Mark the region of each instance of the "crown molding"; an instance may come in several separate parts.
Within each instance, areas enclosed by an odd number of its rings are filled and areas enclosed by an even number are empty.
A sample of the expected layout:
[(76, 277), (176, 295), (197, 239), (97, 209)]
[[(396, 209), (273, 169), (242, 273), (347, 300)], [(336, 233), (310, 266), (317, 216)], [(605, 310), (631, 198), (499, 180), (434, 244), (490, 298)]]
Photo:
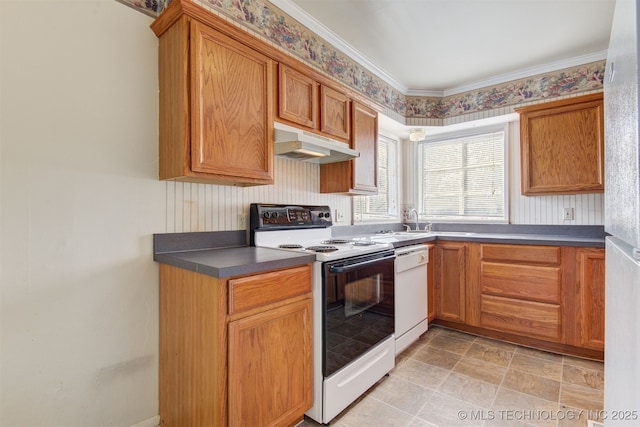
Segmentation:
[(313, 32), (328, 42), (351, 59), (357, 62), (366, 69), (404, 95), (410, 90), (404, 86), (384, 70), (371, 61), (363, 54), (347, 43), (332, 31), (310, 15), (291, 0), (267, 0), (276, 6)]
[(378, 66), (301, 8), (291, 0), (267, 0), (323, 39), (330, 43), (336, 48), (402, 94), (406, 96), (427, 97), (437, 97), (442, 98), (482, 88), (494, 86), (508, 82), (525, 78), (536, 75), (559, 70), (606, 59), (607, 52), (606, 50), (552, 62), (511, 72), (444, 90), (411, 89), (398, 82), (394, 77)]

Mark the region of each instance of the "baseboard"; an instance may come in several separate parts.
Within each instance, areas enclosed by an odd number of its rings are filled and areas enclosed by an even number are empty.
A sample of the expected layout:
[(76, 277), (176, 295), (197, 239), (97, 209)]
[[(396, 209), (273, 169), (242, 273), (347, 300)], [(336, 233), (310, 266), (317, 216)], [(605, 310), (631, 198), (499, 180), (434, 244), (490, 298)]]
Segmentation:
[(158, 427), (160, 424), (160, 417), (161, 416), (157, 415), (152, 417), (132, 425), (129, 427)]

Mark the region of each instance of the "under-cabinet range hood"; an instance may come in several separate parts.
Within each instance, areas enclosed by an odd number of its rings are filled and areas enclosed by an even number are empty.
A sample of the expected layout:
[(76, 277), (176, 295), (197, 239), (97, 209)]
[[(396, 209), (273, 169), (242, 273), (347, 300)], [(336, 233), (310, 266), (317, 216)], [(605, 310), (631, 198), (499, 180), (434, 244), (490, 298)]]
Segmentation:
[(359, 157), (360, 153), (350, 148), (348, 144), (277, 122), (274, 123), (275, 135), (275, 154), (281, 156), (313, 163), (328, 163), (344, 161)]

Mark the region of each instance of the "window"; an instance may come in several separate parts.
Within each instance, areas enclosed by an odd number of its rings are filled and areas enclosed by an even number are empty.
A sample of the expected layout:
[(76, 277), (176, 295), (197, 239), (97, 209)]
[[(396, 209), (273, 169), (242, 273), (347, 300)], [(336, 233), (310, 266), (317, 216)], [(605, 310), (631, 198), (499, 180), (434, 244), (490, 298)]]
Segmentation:
[(498, 128), (477, 129), (469, 133), (440, 136), (436, 139), (428, 139), (418, 145), (419, 177), (419, 210), (428, 221), (492, 221), (503, 222), (508, 220), (505, 178), (506, 138), (507, 133), (505, 125)]
[(373, 196), (360, 196), (354, 197), (354, 217), (356, 221), (374, 221), (397, 220), (399, 216), (398, 207), (398, 142), (382, 135), (378, 135), (378, 142), (377, 178), (378, 194)]

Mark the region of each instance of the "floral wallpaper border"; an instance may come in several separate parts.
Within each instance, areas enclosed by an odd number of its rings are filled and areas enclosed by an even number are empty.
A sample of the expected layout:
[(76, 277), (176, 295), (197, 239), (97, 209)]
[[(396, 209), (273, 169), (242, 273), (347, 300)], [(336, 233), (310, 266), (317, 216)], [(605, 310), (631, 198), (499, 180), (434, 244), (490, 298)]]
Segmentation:
[[(406, 118), (421, 118), (442, 119), (499, 108), (514, 106), (535, 101), (602, 89), (605, 66), (604, 60), (516, 80), (493, 86), (444, 97), (407, 96), (399, 92), (356, 62), (338, 50), (266, 0), (191, 0), (229, 17), (243, 26), (260, 35), (298, 58), (357, 91), (373, 101)], [(116, 0), (152, 16), (157, 16), (172, 0)]]

